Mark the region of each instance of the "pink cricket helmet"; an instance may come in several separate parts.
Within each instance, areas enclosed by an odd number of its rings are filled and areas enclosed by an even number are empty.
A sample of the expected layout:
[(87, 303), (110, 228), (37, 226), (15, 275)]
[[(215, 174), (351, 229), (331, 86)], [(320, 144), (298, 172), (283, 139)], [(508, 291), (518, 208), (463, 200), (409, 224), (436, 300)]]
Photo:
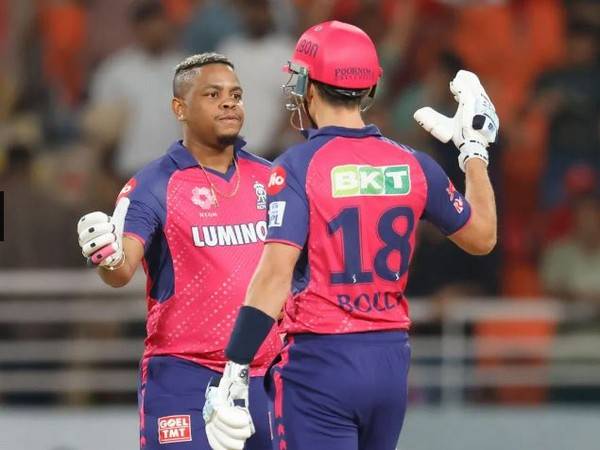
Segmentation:
[(313, 26), (305, 31), (299, 39), (287, 70), (298, 73), (299, 66), (305, 69), (309, 78), (328, 85), (344, 89), (355, 90), (368, 89), (376, 85), (382, 73), (375, 45), (367, 34), (358, 27), (338, 21), (329, 21)]

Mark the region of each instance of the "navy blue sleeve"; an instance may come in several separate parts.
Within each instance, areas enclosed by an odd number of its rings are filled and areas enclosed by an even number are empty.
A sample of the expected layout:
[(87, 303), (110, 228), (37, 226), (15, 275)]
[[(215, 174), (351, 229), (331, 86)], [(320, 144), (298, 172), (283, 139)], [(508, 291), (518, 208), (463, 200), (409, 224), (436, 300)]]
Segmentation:
[(305, 245), (308, 234), (309, 218), (309, 205), (304, 185), (298, 181), (299, 177), (284, 160), (276, 160), (270, 176), (267, 189), (268, 199), (268, 225), (267, 242), (280, 242), (289, 244), (302, 249)]
[(422, 218), (426, 219), (437, 227), (446, 235), (450, 235), (454, 233), (464, 226), (468, 221), (471, 215), (471, 206), (461, 193), (457, 191), (452, 183), (444, 171), (435, 160), (425, 153), (415, 151), (414, 155), (419, 162), (425, 175), (427, 183), (427, 199)]
[(121, 192), (120, 197), (126, 196), (130, 199), (130, 203), (125, 220), (124, 231), (124, 235), (137, 239), (144, 245), (144, 249), (147, 250), (154, 235), (161, 228), (162, 224), (160, 217), (163, 207), (155, 197), (153, 192), (146, 187), (143, 183), (138, 183), (136, 176), (127, 183)]

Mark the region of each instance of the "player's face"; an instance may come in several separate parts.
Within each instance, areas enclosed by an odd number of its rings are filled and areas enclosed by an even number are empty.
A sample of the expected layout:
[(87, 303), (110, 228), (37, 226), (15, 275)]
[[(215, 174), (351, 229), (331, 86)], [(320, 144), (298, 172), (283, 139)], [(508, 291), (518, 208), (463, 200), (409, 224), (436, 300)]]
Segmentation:
[(238, 79), (232, 68), (224, 64), (210, 64), (199, 69), (197, 74), (184, 98), (185, 106), (183, 115), (186, 123), (190, 130), (201, 139), (213, 141), (219, 144), (232, 144), (237, 137), (244, 122), (244, 113), (242, 97), (243, 92)]

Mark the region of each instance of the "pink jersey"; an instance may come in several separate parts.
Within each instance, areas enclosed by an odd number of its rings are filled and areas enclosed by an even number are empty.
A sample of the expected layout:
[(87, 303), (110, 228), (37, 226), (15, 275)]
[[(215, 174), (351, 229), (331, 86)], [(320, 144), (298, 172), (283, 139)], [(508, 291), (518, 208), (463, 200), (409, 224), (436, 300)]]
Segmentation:
[[(140, 240), (145, 250), (143, 265), (147, 276), (147, 333), (144, 356), (168, 355), (187, 359), (215, 370), (222, 371), (227, 360), (224, 354), (238, 311), (243, 303), (247, 287), (260, 257), (267, 231), (266, 216), (267, 201), (265, 188), (269, 175), (270, 163), (242, 150), (243, 140), (234, 145), (238, 171), (232, 165), (226, 174), (202, 168), (181, 142), (174, 143), (166, 155), (149, 164), (127, 183), (120, 195), (128, 196), (131, 200), (125, 223), (125, 235)], [(262, 375), (281, 347), (281, 341), (274, 328), (252, 363), (252, 375)], [(228, 197), (236, 188), (239, 178), (237, 193)], [(217, 192), (213, 193), (211, 182)]]
[(375, 126), (359, 129), (325, 127), (311, 132), (307, 142), (291, 148), (276, 161), (269, 180), (269, 225), (267, 242), (281, 242), (303, 249), (295, 271), (292, 298), (286, 303), (283, 329), (290, 334), (303, 333), (335, 334), (382, 330), (404, 330), (410, 327), (409, 308), (404, 293), (407, 282), (409, 264), (414, 251), (417, 226), (420, 219), (427, 219), (447, 234), (452, 234), (462, 227), (470, 217), (470, 206), (461, 194), (457, 192), (441, 168), (427, 155), (397, 144), (383, 137)]

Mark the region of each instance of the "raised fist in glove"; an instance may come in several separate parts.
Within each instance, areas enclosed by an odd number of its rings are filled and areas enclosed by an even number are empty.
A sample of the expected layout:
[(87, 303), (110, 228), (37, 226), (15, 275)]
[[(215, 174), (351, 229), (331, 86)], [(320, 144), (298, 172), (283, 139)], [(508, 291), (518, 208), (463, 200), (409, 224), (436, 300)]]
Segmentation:
[(256, 431), (249, 410), (248, 396), (249, 392), (249, 370), (248, 365), (237, 364), (230, 361), (226, 366), (223, 374), (217, 385), (212, 381), (207, 388), (205, 404), (203, 410), (203, 415), (208, 442), (213, 450), (242, 450), (246, 440)]
[(455, 99), (458, 103), (458, 107), (454, 117), (450, 118), (439, 113), (430, 107), (421, 108), (415, 112), (414, 118), (423, 128), (439, 140), (445, 143), (451, 139), (460, 152), (458, 159), (460, 168), (465, 172), (465, 164), (467, 160), (474, 157), (482, 160), (487, 164), (489, 160), (487, 147), (498, 139), (499, 120), (494, 107), (476, 75), (470, 71), (460, 70), (450, 84), (450, 89)]
[(126, 197), (122, 197), (119, 201), (113, 213), (112, 217), (98, 211), (87, 214), (80, 219), (77, 227), (79, 244), (82, 250), (82, 254), (93, 264), (109, 268), (114, 268), (122, 264), (124, 258), (122, 241), (124, 224), (130, 200)]

